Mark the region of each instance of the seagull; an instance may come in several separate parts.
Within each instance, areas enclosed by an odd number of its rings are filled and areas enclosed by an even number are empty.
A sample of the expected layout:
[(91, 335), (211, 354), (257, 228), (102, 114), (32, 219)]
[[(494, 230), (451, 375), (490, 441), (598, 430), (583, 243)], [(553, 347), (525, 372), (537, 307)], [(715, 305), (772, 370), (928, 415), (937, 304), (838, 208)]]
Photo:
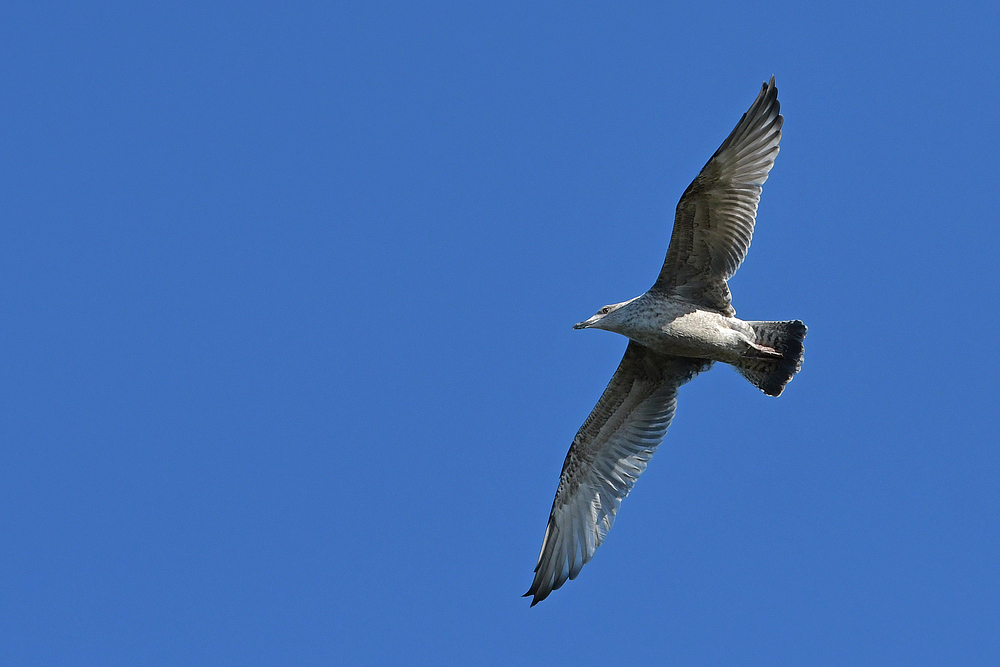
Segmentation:
[(661, 271), (652, 287), (642, 295), (620, 303), (604, 306), (592, 317), (573, 326), (577, 329), (602, 329), (626, 336), (630, 340), (621, 362), (597, 404), (573, 440), (563, 466), (532, 583), (526, 595), (534, 606), (570, 579), (575, 579), (606, 537), (621, 505), (664, 437), (675, 411), (678, 388), (719, 361), (727, 363), (768, 396), (778, 396), (801, 367), (806, 326), (800, 321), (744, 321), (736, 318), (727, 283), (744, 259), (750, 245), (760, 194), (779, 150), (782, 123), (773, 75), (738, 124), (683, 194), (677, 206), (671, 239)]

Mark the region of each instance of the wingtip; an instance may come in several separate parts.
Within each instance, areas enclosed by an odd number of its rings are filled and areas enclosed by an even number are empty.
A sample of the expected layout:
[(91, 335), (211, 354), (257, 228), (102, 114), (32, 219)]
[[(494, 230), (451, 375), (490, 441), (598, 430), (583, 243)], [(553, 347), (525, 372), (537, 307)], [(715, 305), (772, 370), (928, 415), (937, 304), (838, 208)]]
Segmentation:
[(777, 90), (775, 80), (775, 76), (772, 74), (769, 80), (762, 83), (761, 95), (762, 95), (769, 91), (774, 91), (776, 97)]

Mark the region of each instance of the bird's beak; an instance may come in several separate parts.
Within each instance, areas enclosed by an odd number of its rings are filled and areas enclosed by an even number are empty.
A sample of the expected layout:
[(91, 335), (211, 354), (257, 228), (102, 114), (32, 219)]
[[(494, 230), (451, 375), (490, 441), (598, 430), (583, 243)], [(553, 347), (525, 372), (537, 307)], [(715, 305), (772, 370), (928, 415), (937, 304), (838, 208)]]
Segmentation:
[(573, 329), (584, 329), (589, 328), (598, 322), (604, 316), (597, 314), (585, 321), (573, 325)]
[(584, 329), (588, 327), (588, 323), (585, 321), (583, 322), (577, 323), (573, 325), (573, 329)]

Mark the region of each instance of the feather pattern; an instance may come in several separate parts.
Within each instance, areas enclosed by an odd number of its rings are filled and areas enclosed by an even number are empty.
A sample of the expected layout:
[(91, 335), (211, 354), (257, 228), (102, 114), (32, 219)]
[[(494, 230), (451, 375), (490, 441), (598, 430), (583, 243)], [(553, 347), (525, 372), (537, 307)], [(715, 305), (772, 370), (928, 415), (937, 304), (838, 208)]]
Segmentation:
[(663, 355), (630, 341), (620, 365), (597, 404), (577, 434), (565, 460), (535, 571), (535, 578), (526, 596), (533, 596), (532, 606), (563, 585), (567, 579), (574, 579), (604, 540), (613, 523), (622, 501), (628, 494), (662, 440), (674, 415), (677, 391), (680, 386), (711, 366), (713, 362)]
[(761, 191), (778, 152), (783, 121), (773, 76), (762, 88), (760, 94), (724, 142), (685, 191), (677, 206), (673, 231), (662, 269), (652, 289), (717, 311), (731, 317), (736, 315), (726, 281), (734, 274), (745, 257), (750, 245)]

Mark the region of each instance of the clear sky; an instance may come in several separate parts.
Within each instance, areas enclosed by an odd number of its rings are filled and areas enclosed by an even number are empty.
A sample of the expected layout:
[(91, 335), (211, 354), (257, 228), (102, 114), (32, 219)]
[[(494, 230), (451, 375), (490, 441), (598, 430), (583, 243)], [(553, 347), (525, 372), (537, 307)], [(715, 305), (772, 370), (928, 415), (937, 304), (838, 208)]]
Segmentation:
[[(0, 14), (0, 624), (0, 662), (15, 665), (275, 664), (414, 665), (964, 665), (1000, 663), (1000, 474), (997, 287), (1000, 9), (996, 3), (471, 3), (7, 2)], [(681, 389), (675, 422), (595, 558), (578, 577), (531, 610), (525, 598), (566, 449), (622, 357), (624, 338), (570, 327), (601, 307), (645, 292), (660, 269), (678, 197), (773, 73), (785, 117), (781, 152), (764, 188), (753, 247), (730, 287), (745, 319), (802, 319), (810, 326), (803, 369), (779, 399), (768, 398), (723, 364)]]

